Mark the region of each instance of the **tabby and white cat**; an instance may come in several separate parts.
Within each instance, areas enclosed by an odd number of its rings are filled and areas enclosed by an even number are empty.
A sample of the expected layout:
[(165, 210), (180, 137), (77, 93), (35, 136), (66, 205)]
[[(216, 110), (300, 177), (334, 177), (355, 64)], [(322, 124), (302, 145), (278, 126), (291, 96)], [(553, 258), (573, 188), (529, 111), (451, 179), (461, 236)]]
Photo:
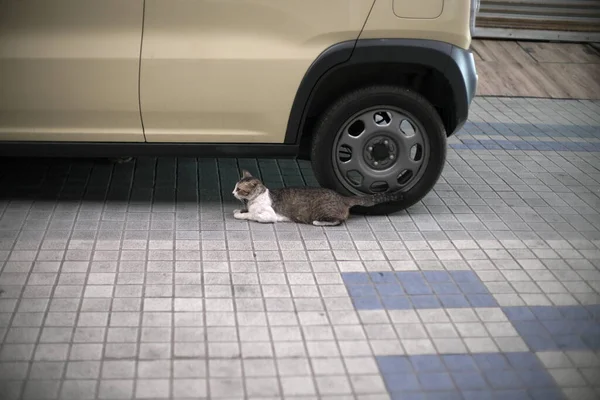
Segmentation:
[(270, 223), (290, 221), (318, 226), (332, 226), (339, 225), (348, 219), (350, 207), (361, 206), (370, 207), (378, 204), (403, 199), (401, 194), (384, 193), (365, 196), (348, 197), (341, 195), (331, 189), (313, 187), (285, 188), (270, 190), (257, 178), (252, 176), (248, 171), (243, 170), (241, 179), (237, 182), (232, 194), (246, 205), (246, 209), (234, 211), (234, 218), (255, 221), (263, 223)]

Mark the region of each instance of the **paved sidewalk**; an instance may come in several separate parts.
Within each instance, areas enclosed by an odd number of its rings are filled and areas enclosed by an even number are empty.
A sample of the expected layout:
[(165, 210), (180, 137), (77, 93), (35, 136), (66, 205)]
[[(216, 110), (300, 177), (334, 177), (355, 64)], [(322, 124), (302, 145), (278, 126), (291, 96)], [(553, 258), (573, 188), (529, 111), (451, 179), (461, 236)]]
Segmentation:
[(265, 225), (233, 220), (231, 212), (238, 205), (230, 193), (242, 167), (261, 174), (268, 186), (316, 184), (307, 163), (288, 160), (140, 159), (123, 165), (91, 160), (0, 160), (0, 399), (299, 399), (521, 400), (596, 399), (600, 397), (600, 102), (478, 97), (473, 107), (470, 122), (449, 143), (448, 161), (442, 179), (424, 201), (403, 213), (377, 217), (353, 216), (345, 226), (324, 228), (286, 223)]

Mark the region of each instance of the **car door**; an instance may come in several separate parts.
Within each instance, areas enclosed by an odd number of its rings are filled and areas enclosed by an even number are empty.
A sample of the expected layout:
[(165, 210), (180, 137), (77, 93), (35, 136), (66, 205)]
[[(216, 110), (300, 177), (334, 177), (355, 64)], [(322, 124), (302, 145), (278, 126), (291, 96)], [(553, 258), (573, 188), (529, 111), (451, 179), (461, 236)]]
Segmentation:
[(2, 0), (0, 4), (0, 140), (31, 141), (144, 142), (139, 106), (138, 86), (139, 80), (139, 63), (143, 17), (143, 0)]
[(306, 71), (319, 54), (334, 43), (358, 38), (374, 0), (146, 0), (143, 44), (142, 48), (140, 100), (147, 142), (283, 143), (290, 110), (299, 85)]

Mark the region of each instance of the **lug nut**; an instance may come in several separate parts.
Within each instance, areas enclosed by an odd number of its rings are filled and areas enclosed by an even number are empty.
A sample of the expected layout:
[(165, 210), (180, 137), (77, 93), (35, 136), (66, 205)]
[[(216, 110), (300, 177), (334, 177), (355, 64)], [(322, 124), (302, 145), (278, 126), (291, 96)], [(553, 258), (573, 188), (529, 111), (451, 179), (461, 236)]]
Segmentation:
[(389, 140), (384, 140), (383, 144), (384, 142), (384, 146), (385, 144), (387, 146), (389, 142), (387, 141)]
[(374, 163), (375, 167), (376, 166), (379, 164), (376, 160)]
[(388, 157), (392, 160), (394, 159), (394, 155), (392, 154)]
[(373, 149), (372, 145), (371, 147), (370, 145), (368, 148), (368, 151), (372, 151)]

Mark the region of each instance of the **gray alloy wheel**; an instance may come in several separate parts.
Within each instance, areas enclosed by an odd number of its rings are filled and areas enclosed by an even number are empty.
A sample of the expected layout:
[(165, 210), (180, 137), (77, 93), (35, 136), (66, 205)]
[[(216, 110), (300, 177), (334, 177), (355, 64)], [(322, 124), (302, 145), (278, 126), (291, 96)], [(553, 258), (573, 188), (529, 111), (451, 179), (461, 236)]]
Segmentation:
[(389, 191), (408, 190), (421, 178), (427, 166), (429, 147), (428, 139), (421, 124), (406, 111), (395, 107), (386, 106), (384, 107), (373, 107), (359, 112), (348, 119), (337, 133), (332, 152), (332, 158), (336, 175), (346, 189), (357, 195)]

